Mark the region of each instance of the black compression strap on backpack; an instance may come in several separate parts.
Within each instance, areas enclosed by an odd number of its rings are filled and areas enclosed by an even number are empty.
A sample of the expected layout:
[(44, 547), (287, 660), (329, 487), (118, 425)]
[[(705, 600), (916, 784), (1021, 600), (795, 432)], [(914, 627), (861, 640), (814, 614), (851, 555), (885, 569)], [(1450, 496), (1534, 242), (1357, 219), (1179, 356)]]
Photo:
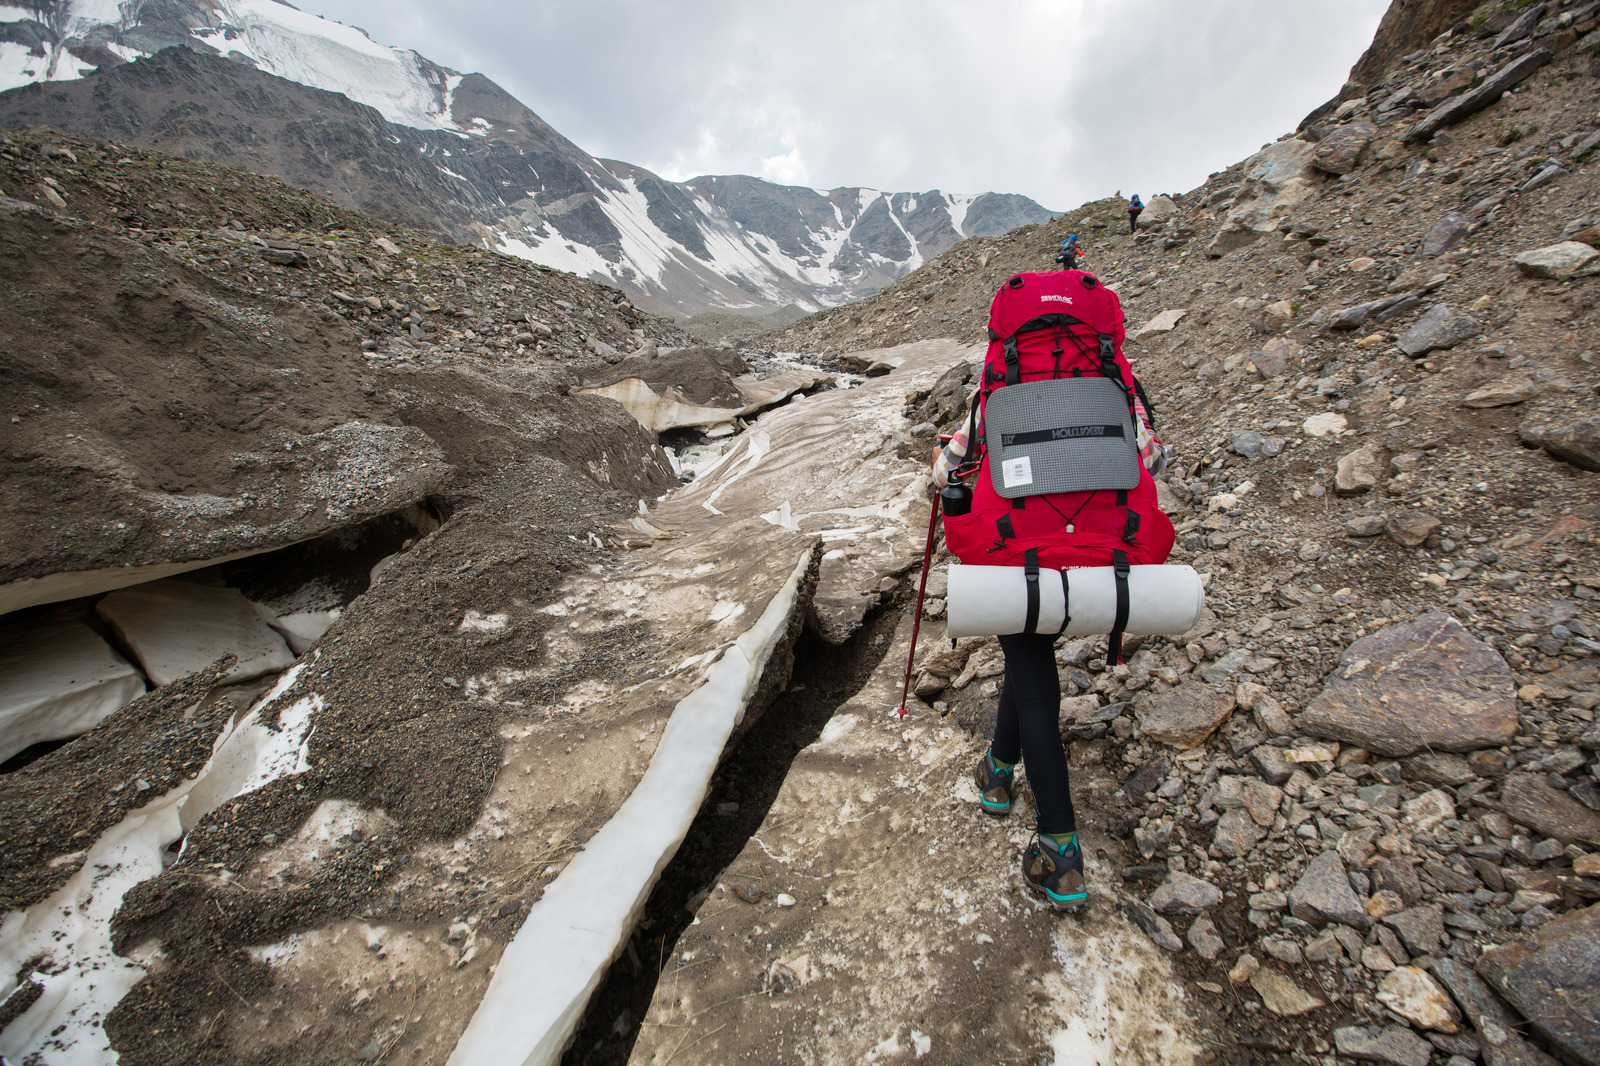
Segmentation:
[(1113, 628), (1108, 637), (1107, 666), (1112, 667), (1120, 663), (1123, 633), (1128, 620), (1130, 601), (1128, 583), (1130, 568), (1126, 553), (1116, 549), (1113, 553), (1116, 606)]
[(1059, 570), (1062, 585), (1063, 601), (1063, 621), (1056, 634), (1057, 638), (1064, 634), (1071, 620), (1070, 609), (1070, 584), (1067, 569)]
[(1027, 603), (1023, 633), (1035, 634), (1038, 621), (1040, 608), (1040, 571), (1038, 551), (1034, 549), (1024, 551), (1025, 580)]
[(1006, 366), (1005, 377), (1005, 384), (1012, 385), (1020, 383), (1020, 356), (1015, 336), (1005, 338), (1003, 347)]
[(1099, 333), (1098, 338), (1102, 374), (1117, 383), (1124, 393), (1131, 413), (1134, 405), (1134, 391), (1124, 377), (1116, 360), (1115, 341), (1111, 334)]

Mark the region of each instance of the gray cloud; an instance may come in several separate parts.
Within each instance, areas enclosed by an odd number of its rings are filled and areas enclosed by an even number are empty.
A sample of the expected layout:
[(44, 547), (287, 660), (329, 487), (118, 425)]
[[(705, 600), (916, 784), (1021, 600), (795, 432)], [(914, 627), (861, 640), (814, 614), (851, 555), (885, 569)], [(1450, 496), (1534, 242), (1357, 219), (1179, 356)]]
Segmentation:
[(754, 4), (725, 0), (506, 3), (502, 0), (387, 0), (300, 0), (304, 9), (362, 27), (380, 42), (412, 49), (448, 66), (489, 75), (591, 154), (634, 162), (675, 180), (706, 173), (747, 173), (812, 186), (865, 185), (882, 189), (1021, 192), (1056, 210), (1112, 193), (1183, 191), (1292, 128), (1307, 111), (1335, 93), (1374, 31), (1389, 0), (808, 0)]

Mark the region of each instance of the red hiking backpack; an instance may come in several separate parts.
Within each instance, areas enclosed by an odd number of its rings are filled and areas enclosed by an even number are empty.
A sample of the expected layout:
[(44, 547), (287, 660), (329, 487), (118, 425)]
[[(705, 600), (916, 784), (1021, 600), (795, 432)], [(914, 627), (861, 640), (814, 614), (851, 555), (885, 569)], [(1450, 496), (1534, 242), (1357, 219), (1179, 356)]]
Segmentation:
[[(968, 424), (969, 452), (957, 475), (976, 473), (970, 511), (943, 519), (947, 548), (966, 564), (1056, 568), (1164, 563), (1174, 544), (1174, 527), (1158, 505), (1154, 480), (1138, 458), (1135, 396), (1143, 396), (1122, 347), (1125, 336), (1124, 316), (1117, 295), (1084, 270), (1016, 274), (1000, 288), (991, 306), (988, 351)], [(1007, 425), (989, 424), (1003, 410)]]

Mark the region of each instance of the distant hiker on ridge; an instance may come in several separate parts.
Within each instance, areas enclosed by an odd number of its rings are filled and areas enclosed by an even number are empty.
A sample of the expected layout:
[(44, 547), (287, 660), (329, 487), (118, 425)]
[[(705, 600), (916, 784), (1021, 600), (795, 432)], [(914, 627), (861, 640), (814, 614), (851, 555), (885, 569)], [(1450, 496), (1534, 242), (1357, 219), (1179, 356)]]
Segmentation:
[(1082, 254), (1079, 245), (1079, 239), (1077, 234), (1072, 234), (1062, 241), (1060, 249), (1055, 261), (1062, 265), (1062, 269), (1069, 270), (1078, 269), (1078, 258)]
[(1140, 213), (1144, 210), (1144, 206), (1138, 194), (1134, 194), (1130, 200), (1128, 206), (1128, 212), (1130, 220), (1130, 233), (1137, 233), (1137, 219)]

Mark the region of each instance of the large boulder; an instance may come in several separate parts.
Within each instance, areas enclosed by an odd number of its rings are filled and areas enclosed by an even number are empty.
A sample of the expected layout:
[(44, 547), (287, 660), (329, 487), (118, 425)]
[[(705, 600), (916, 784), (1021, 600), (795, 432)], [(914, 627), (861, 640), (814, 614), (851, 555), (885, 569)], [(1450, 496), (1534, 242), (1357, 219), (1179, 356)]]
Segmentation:
[(1148, 903), (1151, 908), (1161, 914), (1198, 915), (1222, 902), (1222, 891), (1208, 882), (1179, 871), (1172, 871), (1164, 883), (1151, 894)]
[(749, 366), (732, 350), (702, 347), (686, 349), (651, 358), (636, 357), (623, 360), (605, 377), (579, 391), (608, 398), (619, 402), (645, 429), (655, 433), (677, 428), (731, 425), (735, 420), (785, 400), (794, 393), (833, 383), (833, 376), (819, 371), (796, 369), (765, 375), (751, 372)]
[(1526, 939), (1488, 949), (1477, 965), (1478, 972), (1563, 1054), (1588, 1066), (1600, 1066), (1600, 905), (1594, 905), (1547, 922)]
[(1170, 196), (1160, 195), (1152, 197), (1146, 204), (1144, 211), (1139, 214), (1137, 225), (1142, 230), (1158, 228), (1179, 215), (1179, 208)]
[(1201, 743), (1230, 716), (1237, 703), (1233, 691), (1220, 691), (1194, 680), (1184, 680), (1177, 687), (1145, 696), (1135, 705), (1138, 722), (1146, 737), (1181, 750), (1191, 748)]
[(1433, 1046), (1406, 1027), (1394, 1026), (1383, 1029), (1347, 1026), (1334, 1030), (1335, 1047), (1341, 1056), (1361, 1061), (1382, 1063), (1390, 1066), (1428, 1066), (1433, 1052)]
[(1532, 396), (1537, 387), (1529, 377), (1507, 376), (1484, 383), (1463, 398), (1462, 405), (1474, 409), (1486, 409), (1513, 405), (1524, 402)]
[(1498, 101), (1507, 91), (1528, 78), (1554, 57), (1550, 49), (1538, 48), (1519, 57), (1487, 78), (1475, 88), (1448, 99), (1413, 126), (1406, 136), (1407, 141), (1427, 140), (1437, 131), (1462, 120)]
[(1313, 859), (1289, 893), (1288, 899), (1291, 913), (1297, 918), (1318, 925), (1334, 922), (1362, 929), (1367, 927), (1368, 917), (1359, 898), (1351, 887), (1344, 864), (1336, 852), (1331, 850), (1322, 852)]
[(1511, 775), (1503, 785), (1501, 801), (1505, 811), (1512, 819), (1568, 844), (1600, 845), (1600, 814), (1572, 797), (1567, 791), (1553, 787), (1544, 775), (1519, 772)]
[(1328, 129), (1316, 147), (1312, 162), (1316, 169), (1335, 176), (1347, 173), (1358, 166), (1363, 154), (1376, 133), (1376, 126), (1362, 119)]
[(1353, 496), (1368, 492), (1376, 485), (1381, 474), (1381, 447), (1373, 441), (1341, 457), (1337, 464), (1335, 483), (1336, 493), (1341, 496)]
[(1245, 162), (1243, 177), (1244, 183), (1207, 253), (1215, 258), (1254, 242), (1263, 234), (1276, 231), (1278, 222), (1312, 194), (1317, 172), (1314, 163), (1317, 152), (1317, 144), (1296, 138), (1290, 138), (1271, 144)]
[(1324, 688), (1297, 719), (1300, 728), (1311, 735), (1348, 742), (1382, 755), (1403, 756), (1423, 750), (1462, 752), (1503, 745), (1516, 734), (1518, 722), (1514, 681), (1509, 666), (1494, 648), (1471, 635), (1460, 623), (1444, 612), (1434, 610), (1410, 622), (1392, 625), (1350, 644)]
[(1444, 956), (1433, 961), (1432, 974), (1450, 993), (1460, 1007), (1466, 1020), (1473, 1029), (1484, 1036), (1481, 1046), (1485, 1066), (1555, 1066), (1555, 1061), (1525, 1041), (1517, 1031), (1518, 1021), (1502, 1000), (1491, 991), (1467, 962)]
[(1398, 967), (1381, 981), (1377, 999), (1384, 1005), (1419, 1028), (1447, 1033), (1458, 1033), (1461, 1014), (1456, 1005), (1436, 981), (1420, 968), (1408, 965)]
[(1566, 422), (1531, 422), (1518, 427), (1519, 438), (1526, 444), (1533, 447), (1541, 447), (1553, 456), (1586, 470), (1600, 471), (1600, 418), (1585, 417)]
[(1130, 335), (1129, 339), (1136, 342), (1141, 341), (1148, 337), (1169, 332), (1174, 329), (1177, 325), (1188, 313), (1187, 309), (1170, 309), (1162, 312), (1149, 320)]
[(1425, 512), (1418, 510), (1406, 510), (1390, 516), (1384, 527), (1391, 537), (1406, 547), (1419, 547), (1425, 544), (1441, 524), (1439, 519)]
[(1483, 326), (1469, 315), (1453, 313), (1447, 304), (1440, 303), (1433, 306), (1411, 327), (1399, 336), (1397, 344), (1407, 355), (1418, 357), (1436, 349), (1448, 349), (1483, 333)]
[(1538, 278), (1561, 279), (1567, 278), (1600, 257), (1599, 251), (1587, 244), (1576, 241), (1564, 241), (1553, 245), (1528, 250), (1518, 254), (1513, 260), (1519, 271), (1526, 276)]
[(1460, 212), (1451, 211), (1433, 225), (1425, 236), (1420, 251), (1423, 257), (1436, 257), (1455, 248), (1472, 230), (1472, 220)]

